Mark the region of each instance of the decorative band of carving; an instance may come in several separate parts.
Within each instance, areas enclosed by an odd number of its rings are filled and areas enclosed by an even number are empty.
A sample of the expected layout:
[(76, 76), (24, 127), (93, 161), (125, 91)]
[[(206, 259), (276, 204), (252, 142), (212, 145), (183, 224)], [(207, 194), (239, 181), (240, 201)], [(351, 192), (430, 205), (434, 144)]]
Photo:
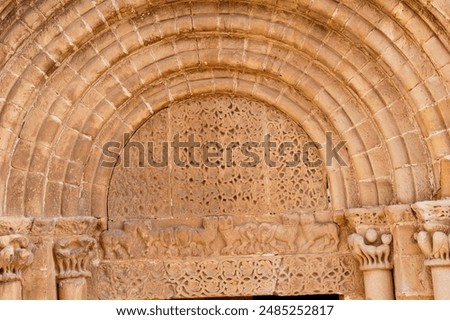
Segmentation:
[(277, 256), (245, 256), (229, 257), (156, 260), (125, 260), (105, 261), (100, 264), (98, 272), (100, 299), (158, 299), (248, 296), (263, 295), (292, 295), (337, 293), (363, 296), (362, 276), (354, 259), (347, 254), (327, 254), (317, 255), (309, 254), (307, 255)]
[(352, 229), (359, 229), (360, 226), (373, 226), (386, 225), (387, 221), (384, 209), (383, 207), (373, 207), (369, 208), (357, 208), (349, 209), (345, 211), (345, 218), (349, 227)]
[(450, 199), (445, 200), (425, 201), (415, 203), (410, 207), (414, 210), (418, 217), (420, 222), (425, 223), (434, 223), (450, 225)]
[(362, 235), (357, 233), (351, 234), (348, 238), (348, 242), (353, 256), (357, 259), (360, 264), (360, 268), (362, 271), (378, 269), (392, 269), (393, 267), (390, 261), (390, 256), (391, 250), (390, 246), (392, 241), (392, 235), (388, 233), (380, 233), (374, 229), (370, 228)]
[(179, 225), (160, 228), (153, 227), (150, 219), (130, 220), (124, 222), (124, 229), (115, 229), (104, 231), (100, 237), (105, 259), (151, 258), (202, 257), (226, 255), (285, 254), (324, 252), (333, 252), (338, 250), (339, 238), (339, 226), (331, 221), (320, 221), (312, 214), (302, 214), (292, 213), (281, 215), (278, 221), (259, 222), (255, 221), (235, 224), (233, 216), (207, 216), (202, 219), (202, 227), (194, 227), (186, 225)]
[(57, 278), (60, 279), (83, 277), (91, 277), (91, 272), (87, 269), (90, 258), (90, 253), (93, 249), (96, 243), (95, 239), (85, 235), (73, 236), (61, 238), (56, 241), (54, 245), (54, 253), (57, 269)]
[(7, 282), (11, 281), (22, 280), (22, 270), (31, 264), (33, 260), (33, 255), (30, 248), (30, 242), (28, 238), (22, 235), (16, 234), (11, 234), (4, 236), (0, 236), (0, 282)]

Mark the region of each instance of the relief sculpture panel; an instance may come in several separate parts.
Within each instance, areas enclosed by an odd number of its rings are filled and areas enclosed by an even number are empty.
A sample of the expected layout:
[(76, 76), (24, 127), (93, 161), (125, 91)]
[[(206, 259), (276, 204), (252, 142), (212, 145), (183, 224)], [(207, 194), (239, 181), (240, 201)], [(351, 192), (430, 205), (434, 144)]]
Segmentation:
[(206, 216), (201, 219), (201, 226), (197, 227), (183, 224), (161, 227), (153, 226), (158, 221), (147, 219), (137, 219), (125, 221), (123, 229), (112, 229), (104, 231), (100, 237), (101, 246), (106, 260), (141, 258), (185, 257), (268, 254), (285, 254), (331, 252), (337, 251), (340, 242), (338, 225), (332, 221), (324, 222), (318, 222), (313, 214), (304, 214), (293, 213), (289, 214), (282, 214), (278, 221), (252, 221), (235, 224), (233, 216)]

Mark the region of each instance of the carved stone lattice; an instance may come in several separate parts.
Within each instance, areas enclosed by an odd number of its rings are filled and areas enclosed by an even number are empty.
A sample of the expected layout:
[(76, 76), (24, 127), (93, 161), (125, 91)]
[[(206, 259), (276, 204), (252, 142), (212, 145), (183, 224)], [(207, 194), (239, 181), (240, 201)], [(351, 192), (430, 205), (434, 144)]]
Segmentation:
[(338, 293), (351, 293), (354, 297), (358, 296), (362, 296), (363, 288), (362, 278), (359, 273), (358, 266), (352, 257), (348, 255), (322, 255), (320, 256), (293, 256), (284, 258), (281, 267), (276, 291), (278, 295), (294, 295), (315, 294)]
[(54, 249), (54, 253), (57, 270), (57, 278), (62, 279), (82, 277), (91, 277), (91, 272), (87, 269), (90, 258), (90, 254), (96, 243), (95, 239), (91, 237), (83, 235), (78, 236), (70, 236), (59, 239), (55, 242)]
[[(274, 108), (247, 98), (225, 95), (197, 97), (175, 104), (151, 117), (133, 136), (121, 153), (119, 166), (114, 169), (109, 191), (108, 210), (110, 219), (117, 221), (133, 218), (176, 218), (199, 217), (209, 215), (244, 215), (281, 214), (296, 211), (310, 211), (327, 208), (325, 169), (322, 165), (306, 165), (305, 161), (313, 162), (319, 159), (318, 149), (310, 144), (307, 153), (302, 157), (302, 146), (311, 141), (301, 128), (284, 114)], [(193, 153), (195, 164), (190, 163), (187, 148), (179, 148), (179, 154), (175, 154), (174, 147), (163, 142), (173, 142), (177, 134), (180, 142), (187, 142), (191, 136), (195, 142), (207, 147), (210, 153), (216, 152), (216, 143), (222, 147), (220, 157), (212, 157), (205, 162), (202, 147), (196, 147)], [(268, 136), (275, 147), (270, 148), (270, 160), (265, 161), (263, 143)], [(242, 148), (246, 142), (250, 150), (261, 161), (256, 164), (251, 156), (245, 155)], [(281, 143), (292, 143), (293, 147), (287, 147), (280, 151)], [(291, 167), (287, 163), (296, 160), (303, 161)], [(163, 162), (167, 150), (167, 166)], [(156, 164), (149, 164), (150, 157)], [(182, 161), (189, 165), (181, 166)]]
[(30, 242), (28, 238), (22, 235), (16, 234), (12, 234), (10, 235), (0, 236), (0, 282), (7, 282), (11, 281), (22, 280), (22, 271), (33, 262), (33, 255), (30, 248)]
[(157, 299), (249, 296), (260, 295), (283, 295), (340, 293), (362, 296), (362, 286), (360, 273), (354, 260), (348, 255), (324, 255), (284, 256), (227, 257), (213, 259), (163, 260), (106, 261), (101, 263), (98, 274), (99, 298), (104, 299)]
[(390, 260), (391, 250), (392, 235), (388, 233), (379, 234), (375, 229), (368, 229), (363, 236), (357, 233), (351, 234), (348, 238), (348, 242), (353, 256), (357, 259), (360, 264), (360, 270), (388, 269), (392, 269), (392, 265)]

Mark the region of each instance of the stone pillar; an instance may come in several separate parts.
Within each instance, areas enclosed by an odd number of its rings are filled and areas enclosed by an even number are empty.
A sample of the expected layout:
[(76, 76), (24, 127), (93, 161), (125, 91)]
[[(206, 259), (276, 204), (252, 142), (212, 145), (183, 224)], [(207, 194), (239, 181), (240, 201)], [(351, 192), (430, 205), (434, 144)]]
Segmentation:
[(431, 278), (431, 274), (427, 267), (424, 266), (424, 257), (414, 238), (417, 231), (417, 222), (410, 205), (392, 205), (384, 208), (385, 213), (390, 227), (390, 231), (393, 236), (393, 240), (392, 261), (395, 266), (393, 271), (395, 288), (395, 293), (396, 299), (433, 299), (433, 292)]
[(375, 300), (391, 300), (395, 298), (392, 274), (392, 265), (390, 261), (392, 235), (389, 233), (381, 233), (372, 228), (368, 228), (363, 235), (355, 232), (348, 237), (348, 241), (352, 255), (360, 262), (360, 268), (363, 273), (366, 299)]
[(450, 300), (450, 200), (439, 200), (437, 201), (426, 201), (417, 203), (412, 206), (413, 210), (417, 213), (421, 227), (416, 235), (416, 239), (419, 246), (426, 258), (425, 265), (431, 268), (434, 296), (435, 299), (439, 300), (443, 299)]
[(90, 258), (90, 253), (95, 245), (95, 239), (86, 235), (81, 235), (79, 236), (71, 236), (58, 239), (55, 243), (54, 248), (54, 253), (57, 270), (58, 299), (63, 300), (78, 300), (87, 299), (87, 285), (86, 278), (91, 276), (91, 273), (87, 269)]
[(33, 260), (33, 255), (30, 248), (30, 242), (28, 238), (22, 235), (16, 234), (12, 234), (10, 235), (0, 236), (0, 300), (22, 300), (22, 273), (23, 269), (30, 265)]

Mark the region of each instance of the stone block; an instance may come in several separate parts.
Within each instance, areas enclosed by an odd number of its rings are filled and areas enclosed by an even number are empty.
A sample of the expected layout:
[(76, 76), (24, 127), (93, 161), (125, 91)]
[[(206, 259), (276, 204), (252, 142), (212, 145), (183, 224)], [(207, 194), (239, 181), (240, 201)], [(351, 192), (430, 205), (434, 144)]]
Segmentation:
[(14, 152), (11, 163), (12, 167), (26, 171), (28, 168), (34, 151), (34, 147), (33, 144), (27, 141), (23, 140), (19, 140)]
[(450, 159), (442, 159), (440, 162), (440, 178), (441, 194), (441, 199), (450, 198)]
[(433, 293), (431, 279), (431, 275), (428, 268), (424, 266), (424, 257), (421, 255), (413, 255), (411, 256), (394, 256), (393, 260), (394, 262), (394, 276), (396, 296), (401, 297), (417, 298), (424, 297), (432, 297)]

